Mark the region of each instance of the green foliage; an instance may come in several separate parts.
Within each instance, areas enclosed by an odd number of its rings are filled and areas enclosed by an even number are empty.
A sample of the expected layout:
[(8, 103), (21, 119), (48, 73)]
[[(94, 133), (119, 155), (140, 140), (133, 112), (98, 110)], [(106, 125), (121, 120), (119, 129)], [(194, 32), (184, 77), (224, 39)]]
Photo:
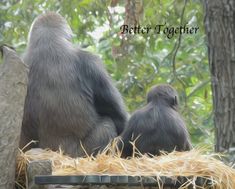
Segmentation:
[(184, 7), (184, 0), (144, 0), (144, 14), (140, 24), (141, 26), (161, 24), (165, 23), (169, 26), (180, 26), (181, 23), (194, 27), (198, 26), (200, 31), (196, 34), (188, 34), (182, 35), (180, 46), (175, 55), (176, 47), (179, 41), (179, 35), (174, 35), (170, 40), (164, 34), (138, 34), (130, 36), (126, 42), (125, 49), (119, 53), (122, 42), (121, 43), (120, 26), (124, 23), (125, 15), (125, 1), (121, 1), (113, 8), (109, 7), (110, 1), (100, 0), (46, 0), (37, 0), (33, 1), (29, 0), (2, 0), (0, 3), (0, 43), (5, 43), (12, 44), (19, 52), (23, 52), (27, 41), (27, 36), (31, 23), (36, 16), (48, 10), (59, 12), (67, 19), (75, 34), (74, 42), (100, 55), (104, 61), (109, 72), (116, 82), (125, 99), (129, 111), (132, 112), (145, 104), (145, 97), (146, 93), (151, 86), (161, 83), (170, 83), (178, 90), (181, 104), (181, 111), (190, 130), (191, 137), (195, 145), (207, 145), (212, 151), (213, 145), (212, 98), (210, 83), (210, 79), (203, 23), (203, 13), (202, 6), (199, 1), (195, 0), (188, 1), (186, 5), (182, 21), (181, 17)]

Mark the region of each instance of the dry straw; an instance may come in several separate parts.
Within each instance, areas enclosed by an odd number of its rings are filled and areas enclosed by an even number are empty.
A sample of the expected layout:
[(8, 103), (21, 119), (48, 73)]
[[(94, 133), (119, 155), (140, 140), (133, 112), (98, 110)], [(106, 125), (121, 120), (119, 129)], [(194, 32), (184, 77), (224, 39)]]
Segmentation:
[(177, 178), (177, 176), (188, 177), (188, 181), (181, 186), (181, 188), (186, 188), (191, 184), (195, 186), (195, 182), (196, 178), (201, 177), (210, 180), (212, 184), (211, 188), (226, 189), (235, 189), (235, 170), (229, 166), (225, 165), (222, 161), (218, 160), (219, 156), (215, 154), (209, 155), (204, 155), (202, 149), (194, 149), (188, 152), (174, 152), (167, 154), (163, 154), (160, 156), (156, 156), (150, 157), (146, 155), (141, 155), (127, 159), (122, 159), (120, 156), (121, 152), (116, 149), (115, 143), (107, 147), (104, 151), (95, 157), (91, 156), (84, 158), (78, 158), (74, 159), (63, 154), (62, 151), (54, 152), (50, 150), (34, 149), (25, 153), (21, 152), (17, 159), (18, 165), (17, 164), (18, 182), (23, 182), (19, 180), (24, 178), (26, 164), (30, 161), (35, 160), (43, 160), (48, 159), (52, 161), (52, 165), (53, 175), (118, 175), (141, 176), (145, 176), (157, 178), (157, 182), (161, 188), (160, 182), (160, 177), (163, 176), (169, 177), (173, 179)]

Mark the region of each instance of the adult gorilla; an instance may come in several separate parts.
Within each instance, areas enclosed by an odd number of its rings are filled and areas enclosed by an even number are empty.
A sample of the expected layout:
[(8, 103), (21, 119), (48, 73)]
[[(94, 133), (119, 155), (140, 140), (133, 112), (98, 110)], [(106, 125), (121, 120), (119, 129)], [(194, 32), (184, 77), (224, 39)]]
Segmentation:
[(51, 12), (38, 16), (33, 23), (29, 35), (29, 40), (26, 52), (25, 61), (30, 67), (28, 88), (25, 103), (20, 145), (21, 149), (32, 140), (40, 141), (36, 144), (29, 146), (29, 148), (33, 147), (48, 148), (54, 150), (58, 150), (60, 146), (65, 153), (73, 157), (84, 155), (83, 146), (88, 154), (96, 152), (108, 144), (111, 140), (122, 132), (126, 123), (127, 115), (121, 95), (115, 87), (103, 66), (101, 60), (96, 56), (73, 46), (71, 42), (72, 32), (65, 19), (59, 14)]

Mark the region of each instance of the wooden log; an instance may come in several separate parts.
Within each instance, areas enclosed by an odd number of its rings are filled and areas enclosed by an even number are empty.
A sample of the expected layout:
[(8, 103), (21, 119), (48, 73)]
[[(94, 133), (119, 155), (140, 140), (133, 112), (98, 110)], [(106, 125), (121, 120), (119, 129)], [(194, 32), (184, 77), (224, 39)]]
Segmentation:
[(20, 133), (22, 121), (24, 102), (27, 86), (27, 68), (21, 59), (14, 50), (6, 46), (2, 46), (0, 49), (2, 53), (3, 57), (3, 62), (0, 66), (0, 161), (0, 189), (10, 189), (14, 188), (15, 182), (15, 173), (16, 157), (19, 140)]

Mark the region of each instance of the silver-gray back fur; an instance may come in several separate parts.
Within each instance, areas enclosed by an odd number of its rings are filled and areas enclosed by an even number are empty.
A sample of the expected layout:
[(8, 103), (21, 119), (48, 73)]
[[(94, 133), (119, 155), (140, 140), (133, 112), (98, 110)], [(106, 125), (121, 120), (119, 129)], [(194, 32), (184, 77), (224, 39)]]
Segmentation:
[[(28, 88), (25, 105), (24, 120), (23, 119), (21, 147), (31, 140), (39, 140), (38, 146), (44, 148), (50, 148), (57, 151), (60, 145), (67, 154), (74, 156), (80, 156), (84, 154), (80, 144), (81, 141), (88, 153), (93, 153), (95, 148), (104, 147), (110, 140), (118, 135), (123, 130), (126, 120), (126, 113), (123, 101), (120, 94), (113, 84), (102, 64), (101, 60), (96, 56), (90, 53), (74, 47), (71, 41), (72, 31), (63, 17), (56, 13), (50, 12), (39, 16), (33, 23), (29, 35), (29, 41), (25, 57), (25, 61), (30, 67)], [(104, 124), (107, 120), (110, 124)], [(89, 140), (92, 136), (93, 140)]]

